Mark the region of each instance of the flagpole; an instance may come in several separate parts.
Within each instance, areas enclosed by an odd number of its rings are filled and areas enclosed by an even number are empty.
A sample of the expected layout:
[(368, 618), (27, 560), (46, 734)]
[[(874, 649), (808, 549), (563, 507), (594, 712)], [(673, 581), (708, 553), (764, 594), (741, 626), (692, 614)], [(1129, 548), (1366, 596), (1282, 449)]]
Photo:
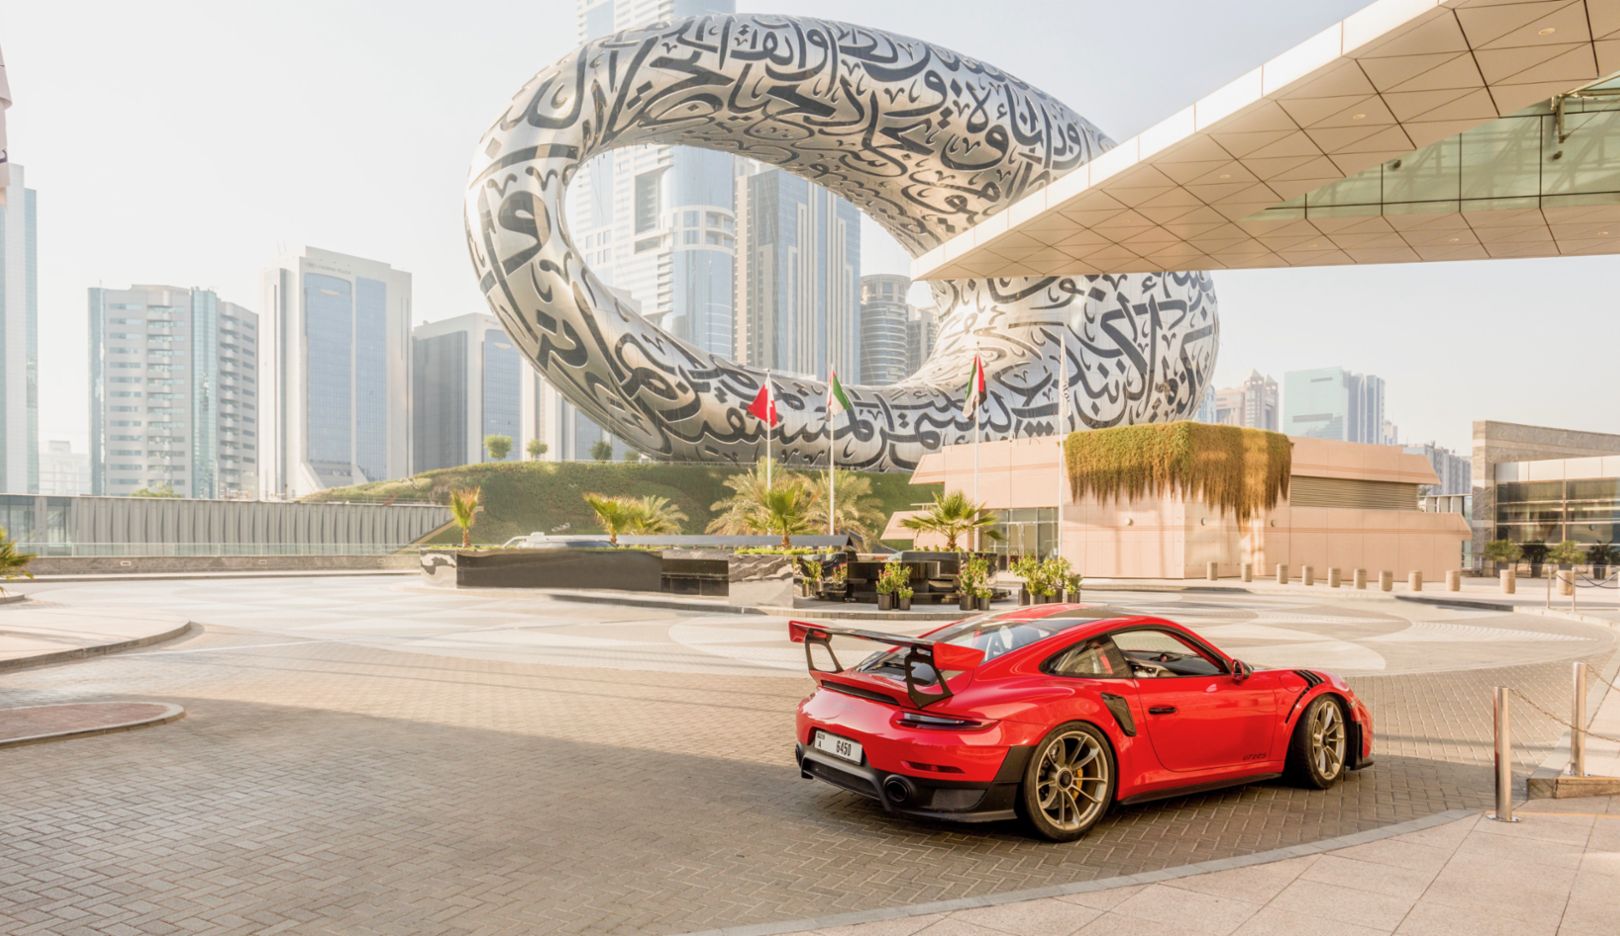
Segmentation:
[[(835, 485), (836, 463), (836, 430), (830, 405), (827, 408), (827, 416), (829, 436), (829, 479), (828, 483), (829, 491), (829, 535), (836, 536), (835, 516), (836, 510), (836, 490)], [(831, 393), (832, 384), (829, 384), (829, 392), (828, 399), (830, 404), (832, 398)], [(832, 372), (835, 380), (837, 372)]]
[(1064, 504), (1065, 496), (1064, 484), (1066, 471), (1065, 467), (1064, 446), (1068, 430), (1067, 415), (1068, 394), (1066, 340), (1068, 328), (1066, 321), (1060, 327), (1060, 344), (1058, 361), (1060, 384), (1060, 392), (1058, 409), (1057, 456), (1056, 550), (1059, 557), (1063, 555)]
[(774, 416), (774, 392), (772, 386), (771, 373), (768, 368), (765, 372), (766, 402), (766, 433), (767, 437), (766, 456), (766, 470), (767, 490), (773, 490), (772, 471), (772, 445), (774, 434), (774, 420), (770, 417)]

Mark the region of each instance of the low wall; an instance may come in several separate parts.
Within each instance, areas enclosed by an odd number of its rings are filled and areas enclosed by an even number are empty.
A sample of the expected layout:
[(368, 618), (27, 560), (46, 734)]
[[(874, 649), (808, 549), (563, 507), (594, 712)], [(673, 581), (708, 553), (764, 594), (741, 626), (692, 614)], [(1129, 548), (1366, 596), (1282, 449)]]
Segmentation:
[(333, 556), (263, 556), (123, 557), (37, 557), (29, 565), (29, 570), (37, 576), (167, 573), (374, 570), (413, 568), (417, 562), (415, 555), (408, 553), (391, 555)]
[(634, 549), (574, 549), (500, 550), (488, 551), (448, 549), (421, 551), (419, 561), (421, 570), (428, 583), (455, 587), (609, 589), (659, 592), (662, 586), (663, 560), (659, 553)]

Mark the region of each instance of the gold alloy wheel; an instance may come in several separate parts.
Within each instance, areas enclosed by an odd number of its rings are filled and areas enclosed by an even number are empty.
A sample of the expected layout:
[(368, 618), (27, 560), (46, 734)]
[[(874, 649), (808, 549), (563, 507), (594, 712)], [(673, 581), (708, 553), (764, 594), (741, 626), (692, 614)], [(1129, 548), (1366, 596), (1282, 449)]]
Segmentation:
[(1044, 749), (1036, 778), (1037, 803), (1047, 821), (1062, 831), (1073, 831), (1084, 828), (1094, 821), (1106, 805), (1109, 785), (1109, 760), (1101, 741), (1085, 731), (1073, 730), (1052, 739)]
[(1330, 700), (1324, 700), (1313, 713), (1309, 729), (1309, 754), (1322, 780), (1332, 780), (1337, 777), (1344, 765), (1346, 752), (1346, 734), (1343, 716), (1338, 705)]

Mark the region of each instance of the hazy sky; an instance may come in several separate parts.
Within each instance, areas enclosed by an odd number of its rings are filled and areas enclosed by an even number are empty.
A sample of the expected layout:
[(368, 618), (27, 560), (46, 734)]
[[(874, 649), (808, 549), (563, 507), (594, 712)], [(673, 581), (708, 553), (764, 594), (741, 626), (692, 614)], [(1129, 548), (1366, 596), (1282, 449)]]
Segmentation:
[[(8, 116), (11, 155), (40, 193), (41, 439), (67, 438), (84, 451), (88, 424), (86, 287), (151, 282), (212, 287), (224, 298), (262, 311), (260, 273), (280, 247), (306, 243), (383, 260), (413, 273), (417, 320), (432, 320), (484, 308), (463, 244), (460, 203), (472, 146), (525, 79), (576, 44), (573, 0), (420, 2), (340, 0), (83, 2), (6, 0), (0, 8), (0, 36), (15, 102)], [(1473, 419), (1491, 418), (1620, 432), (1614, 381), (1620, 330), (1614, 286), (1620, 259), (1606, 257), (1217, 273), (1222, 339), (1216, 383), (1233, 384), (1253, 367), (1280, 378), (1284, 370), (1337, 365), (1381, 375), (1388, 381), (1387, 411), (1406, 437), (1467, 449)], [(1364, 5), (1362, 0), (821, 0), (739, 1), (740, 10), (820, 15), (920, 36), (1001, 66), (1057, 96), (1122, 140)], [(906, 255), (867, 224), (862, 272), (906, 272)]]

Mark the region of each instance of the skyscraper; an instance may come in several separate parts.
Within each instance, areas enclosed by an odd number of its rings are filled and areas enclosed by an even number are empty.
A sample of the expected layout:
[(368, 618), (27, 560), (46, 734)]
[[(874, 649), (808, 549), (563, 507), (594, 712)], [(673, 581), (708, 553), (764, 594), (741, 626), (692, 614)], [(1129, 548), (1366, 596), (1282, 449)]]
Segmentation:
[(412, 473), (494, 459), (485, 451), (484, 438), (495, 434), (511, 438), (512, 448), (502, 461), (524, 460), (528, 442), (537, 436), (536, 399), (539, 377), (492, 314), (474, 313), (416, 326), (412, 338), (413, 358), (412, 391), (413, 400)]
[(939, 318), (937, 310), (931, 307), (912, 306), (908, 314), (907, 323), (907, 346), (906, 375), (915, 374), (932, 354), (939, 333)]
[(0, 189), (7, 193), (0, 207), (0, 446), (0, 492), (27, 493), (38, 489), (38, 327), (36, 191), (26, 187), (22, 166), (0, 161)]
[(1461, 455), (1434, 442), (1403, 446), (1403, 452), (1423, 455), (1430, 463), (1439, 479), (1438, 484), (1422, 486), (1419, 493), (1424, 495), (1455, 494), (1469, 494), (1472, 490), (1472, 462), (1470, 457)]
[[(735, 312), (733, 286), (736, 251), (735, 160), (728, 153), (663, 145), (625, 147), (605, 154), (583, 167), (570, 185), (568, 210), (576, 244), (593, 271), (618, 292), (632, 297), (643, 313), (670, 333), (709, 352), (730, 356), (734, 347)], [(735, 0), (578, 0), (576, 29), (581, 42), (659, 21), (709, 13), (734, 14)], [(559, 397), (550, 424), (567, 433), (567, 437), (553, 436), (552, 452), (585, 452), (607, 433)]]
[(743, 288), (748, 345), (745, 359), (750, 365), (803, 375), (824, 376), (831, 367), (845, 373), (858, 373), (860, 329), (859, 283), (860, 275), (860, 215), (853, 205), (804, 179), (776, 168), (748, 177), (748, 216), (745, 222), (746, 278)]
[(1384, 382), (1380, 377), (1352, 373), (1341, 368), (1319, 369), (1285, 373), (1284, 433), (1380, 445), (1383, 440), (1384, 412)]
[(91, 397), (90, 434), (91, 494), (126, 495), (140, 489), (172, 488), (179, 496), (201, 498), (249, 498), (257, 493), (258, 441), (258, 332), (256, 314), (207, 290), (161, 285), (136, 285), (126, 289), (89, 289), (89, 314)]
[(860, 363), (859, 382), (866, 384), (892, 384), (909, 376), (907, 350), (908, 328), (911, 311), (906, 298), (912, 282), (908, 276), (892, 274), (875, 274), (861, 277), (860, 335), (859, 350)]
[(298, 497), (323, 488), (402, 477), (408, 473), (410, 458), (410, 362), (411, 275), (378, 261), (309, 247), (286, 256), (268, 271), (260, 351), (261, 489), (268, 498)]
[(1252, 370), (1240, 386), (1213, 391), (1212, 417), (1209, 421), (1214, 423), (1277, 431), (1279, 423), (1279, 395), (1277, 381)]

